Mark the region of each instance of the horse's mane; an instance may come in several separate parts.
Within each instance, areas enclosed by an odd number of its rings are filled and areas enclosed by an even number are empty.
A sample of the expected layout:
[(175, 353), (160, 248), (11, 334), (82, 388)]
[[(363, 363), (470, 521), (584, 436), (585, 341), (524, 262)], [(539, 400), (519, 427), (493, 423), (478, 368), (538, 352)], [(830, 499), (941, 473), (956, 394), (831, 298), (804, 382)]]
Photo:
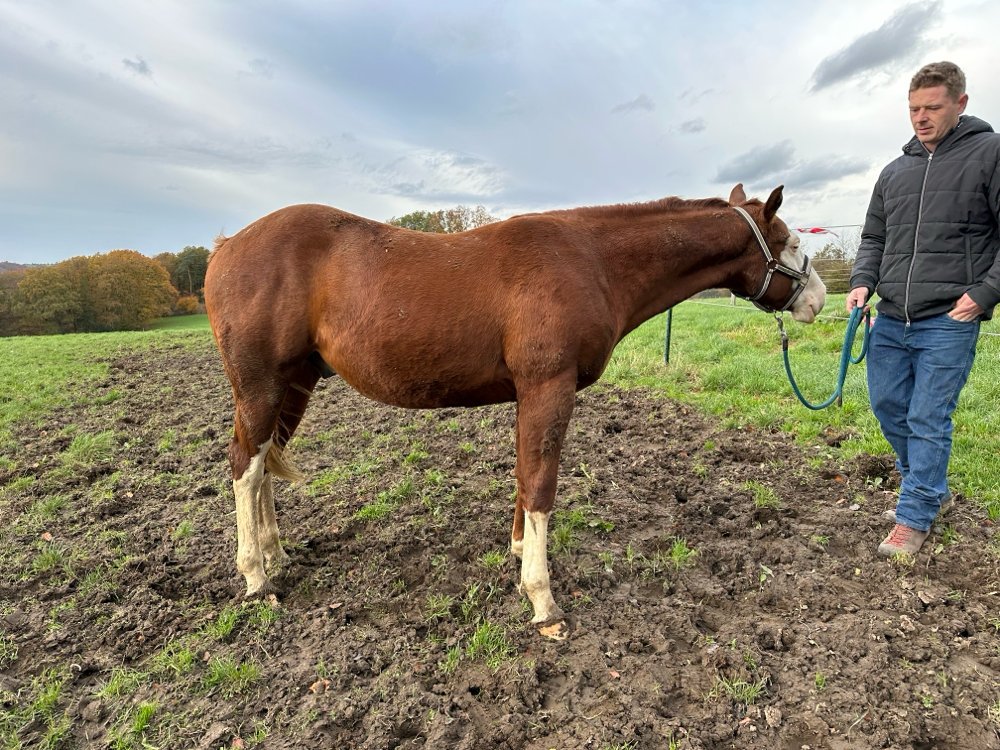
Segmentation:
[[(730, 208), (730, 204), (724, 199), (716, 197), (701, 199), (684, 199), (674, 196), (647, 202), (627, 203), (603, 206), (592, 206), (535, 213), (523, 214), (521, 216), (543, 215), (564, 217), (577, 216), (600, 218), (598, 217), (639, 217), (668, 212), (690, 212)], [(744, 205), (761, 205), (760, 200), (752, 199)]]

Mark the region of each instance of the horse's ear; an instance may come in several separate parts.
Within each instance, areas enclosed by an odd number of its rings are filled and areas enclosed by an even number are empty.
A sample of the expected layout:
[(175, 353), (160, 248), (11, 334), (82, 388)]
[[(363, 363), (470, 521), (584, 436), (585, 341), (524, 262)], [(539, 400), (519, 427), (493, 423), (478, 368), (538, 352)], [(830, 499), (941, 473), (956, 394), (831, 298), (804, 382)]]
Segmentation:
[(782, 203), (783, 197), (782, 193), (783, 189), (783, 185), (779, 185), (770, 195), (765, 204), (763, 216), (765, 223), (771, 223)]
[(732, 205), (741, 205), (747, 202), (747, 197), (743, 189), (742, 183), (738, 183), (733, 189), (729, 198), (729, 203)]

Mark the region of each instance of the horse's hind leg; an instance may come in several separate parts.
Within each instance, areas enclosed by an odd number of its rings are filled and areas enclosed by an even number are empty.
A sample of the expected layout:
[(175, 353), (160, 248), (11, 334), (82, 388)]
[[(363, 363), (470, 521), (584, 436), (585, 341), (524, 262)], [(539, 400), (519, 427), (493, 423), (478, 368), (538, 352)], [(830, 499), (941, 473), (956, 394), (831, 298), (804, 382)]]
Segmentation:
[[(298, 475), (284, 459), (284, 450), (299, 424), (304, 414), (313, 390), (319, 378), (319, 371), (312, 365), (304, 364), (296, 375), (287, 390), (281, 408), (275, 433), (276, 455), (282, 456), (280, 463), (285, 469), (284, 478), (292, 478)], [(263, 479), (256, 508), (258, 524), (258, 538), (262, 553), (269, 566), (282, 566), (288, 562), (288, 556), (282, 548), (276, 519), (273, 496), (273, 471), (267, 470)]]
[(260, 529), (258, 505), (265, 476), (266, 457), (272, 443), (272, 437), (257, 445), (258, 451), (251, 457), (238, 437), (234, 436), (230, 449), (230, 461), (233, 466), (235, 500), (237, 520), (238, 546), (236, 561), (238, 569), (245, 577), (247, 584), (247, 596), (265, 596), (275, 590), (265, 574), (259, 540)]

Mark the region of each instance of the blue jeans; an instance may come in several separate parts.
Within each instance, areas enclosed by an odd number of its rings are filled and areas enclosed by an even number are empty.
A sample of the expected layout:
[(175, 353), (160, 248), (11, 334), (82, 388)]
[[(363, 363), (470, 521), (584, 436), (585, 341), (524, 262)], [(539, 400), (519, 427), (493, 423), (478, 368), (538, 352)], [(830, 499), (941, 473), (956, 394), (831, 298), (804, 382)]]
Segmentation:
[(910, 323), (884, 315), (878, 315), (872, 327), (867, 358), (867, 377), (872, 410), (879, 422), (883, 433), (897, 455), (896, 465), (903, 479), (896, 511), (897, 523), (922, 531), (930, 529), (943, 501), (951, 495), (946, 481), (953, 426), (951, 417), (973, 364), (980, 325), (979, 321), (961, 322), (942, 314)]

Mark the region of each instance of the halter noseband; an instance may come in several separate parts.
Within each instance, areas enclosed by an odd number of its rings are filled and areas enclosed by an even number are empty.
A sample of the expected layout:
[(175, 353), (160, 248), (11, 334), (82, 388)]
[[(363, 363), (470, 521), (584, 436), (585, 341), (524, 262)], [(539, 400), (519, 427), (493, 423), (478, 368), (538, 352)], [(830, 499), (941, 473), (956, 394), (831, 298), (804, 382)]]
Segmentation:
[[(733, 208), (746, 222), (750, 227), (765, 257), (767, 271), (759, 290), (754, 296), (735, 295), (751, 302), (758, 308), (765, 312), (774, 313), (784, 312), (790, 308), (804, 290), (812, 270), (811, 264), (808, 257), (803, 252), (804, 262), (802, 270), (797, 270), (781, 263), (773, 257), (757, 224), (742, 207), (734, 206)], [(784, 304), (778, 307), (770, 308), (758, 302), (768, 292), (771, 281), (775, 272), (782, 273), (797, 282)]]

